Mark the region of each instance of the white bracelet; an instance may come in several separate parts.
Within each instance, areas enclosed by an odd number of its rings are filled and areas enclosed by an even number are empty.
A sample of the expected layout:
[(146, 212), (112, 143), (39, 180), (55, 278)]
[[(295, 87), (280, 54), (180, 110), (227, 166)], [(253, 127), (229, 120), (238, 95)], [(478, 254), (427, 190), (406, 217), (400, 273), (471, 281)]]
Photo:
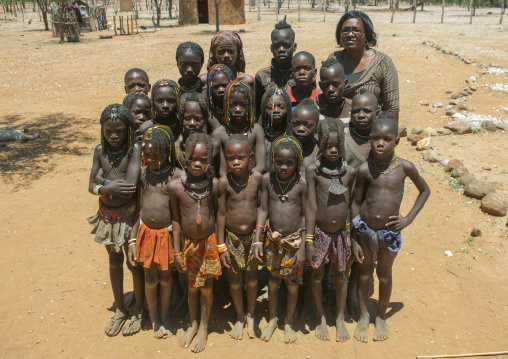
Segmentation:
[(262, 242), (256, 242), (251, 245), (254, 245), (258, 244), (262, 245)]
[(133, 238), (127, 241), (129, 242), (127, 243), (136, 242), (136, 238)]
[(135, 242), (130, 244), (129, 243), (128, 247), (133, 246), (137, 245), (136, 244)]

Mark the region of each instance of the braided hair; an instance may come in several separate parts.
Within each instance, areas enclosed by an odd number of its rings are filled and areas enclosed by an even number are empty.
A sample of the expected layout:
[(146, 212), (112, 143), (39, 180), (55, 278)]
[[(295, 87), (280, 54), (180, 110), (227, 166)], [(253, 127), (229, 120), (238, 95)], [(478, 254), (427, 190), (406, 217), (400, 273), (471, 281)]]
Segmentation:
[(153, 118), (153, 108), (152, 101), (149, 96), (144, 93), (140, 92), (132, 92), (124, 97), (123, 104), (123, 106), (128, 107), (126, 108), (131, 109), (133, 104), (135, 101), (140, 100), (146, 101), (150, 106), (151, 110), (151, 114)]
[[(181, 93), (181, 91), (179, 85), (174, 81), (167, 79), (161, 79), (157, 81), (156, 81), (154, 85), (152, 87), (152, 103), (154, 103), (155, 97), (156, 94), (158, 89), (162, 87), (168, 86), (172, 88), (175, 93), (176, 97), (176, 108), (178, 108), (180, 103)], [(155, 113), (155, 122), (157, 122), (157, 117)]]
[(183, 124), (183, 122), (186, 104), (189, 102), (195, 102), (199, 104), (205, 122), (207, 122), (210, 116), (207, 102), (205, 98), (201, 93), (195, 92), (190, 92), (182, 95), (180, 103), (178, 109), (178, 116), (181, 127)]
[(320, 122), (317, 129), (319, 150), (320, 153), (323, 153), (325, 147), (328, 143), (329, 136), (330, 132), (336, 132), (339, 145), (340, 155), (345, 157), (345, 149), (344, 126), (343, 122), (339, 119), (326, 118), (326, 119)]
[(223, 108), (219, 108), (214, 104), (212, 92), (213, 81), (213, 77), (217, 74), (225, 74), (228, 78), (230, 83), (234, 78), (232, 71), (228, 66), (220, 64), (215, 64), (208, 70), (207, 77), (207, 84), (209, 103), (210, 108), (214, 109), (218, 114), (223, 114)]
[[(267, 89), (263, 95), (261, 102), (261, 112), (260, 117), (258, 121), (262, 126), (264, 130), (265, 136), (268, 140), (272, 141), (277, 137), (286, 133), (290, 133), (291, 122), (292, 116), (292, 105), (290, 97), (287, 93), (283, 88), (279, 88), (275, 86), (272, 86)], [(273, 112), (269, 119), (266, 109), (269, 104), (273, 105), (275, 94), (283, 97), (287, 109), (286, 116), (286, 124), (284, 127), (284, 131), (278, 134), (273, 127)]]
[(204, 61), (204, 52), (202, 48), (199, 44), (192, 42), (189, 41), (182, 43), (177, 47), (176, 54), (176, 60), (178, 64), (178, 57), (187, 52), (194, 54), (199, 56), (201, 60), (201, 65), (203, 65)]
[(230, 99), (232, 94), (236, 93), (240, 93), (245, 95), (246, 101), (248, 107), (246, 113), (246, 120), (247, 124), (246, 127), (250, 132), (254, 126), (254, 107), (253, 95), (251, 87), (247, 84), (241, 81), (235, 80), (230, 83), (226, 89), (225, 93), (223, 109), (224, 113), (224, 123), (227, 127), (225, 128), (234, 129), (233, 125), (230, 122)]
[(303, 161), (303, 157), (302, 146), (300, 142), (293, 136), (283, 135), (274, 140), (271, 150), (271, 156), (272, 164), (275, 160), (275, 156), (276, 152), (282, 149), (288, 149), (295, 155), (296, 165), (295, 172), (298, 172)]
[(136, 138), (134, 130), (132, 117), (129, 109), (122, 105), (115, 103), (106, 107), (101, 114), (100, 120), (101, 128), (101, 142), (102, 148), (106, 153), (110, 162), (116, 162), (119, 158), (116, 152), (105, 138), (103, 126), (106, 121), (110, 120), (114, 121), (119, 120), (125, 124), (127, 128), (127, 141), (121, 153), (126, 152), (129, 157), (132, 157), (134, 145)]
[(176, 156), (174, 156), (175, 151), (174, 148), (174, 138), (171, 129), (166, 126), (159, 125), (152, 127), (148, 128), (143, 138), (142, 145), (142, 157), (144, 161), (145, 155), (145, 146), (154, 147), (157, 152), (162, 152), (164, 157), (167, 158), (171, 166), (175, 166), (175, 160)]
[(213, 167), (212, 160), (213, 162), (213, 139), (208, 135), (204, 133), (197, 132), (190, 134), (187, 139), (185, 145), (185, 149), (186, 157), (184, 163), (185, 166), (187, 166), (193, 161), (191, 160), (195, 148), (198, 143), (201, 143), (205, 145), (207, 149), (207, 156), (209, 165), (209, 169)]

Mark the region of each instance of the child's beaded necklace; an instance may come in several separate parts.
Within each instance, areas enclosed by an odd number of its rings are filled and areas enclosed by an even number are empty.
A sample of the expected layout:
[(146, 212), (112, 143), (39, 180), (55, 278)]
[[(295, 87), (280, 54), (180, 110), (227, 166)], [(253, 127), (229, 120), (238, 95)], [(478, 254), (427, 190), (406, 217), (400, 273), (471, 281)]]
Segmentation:
[(239, 184), (234, 180), (232, 175), (229, 172), (227, 175), (236, 186), (240, 187), (244, 187), (249, 183), (252, 173), (253, 172), (249, 171), (249, 175), (247, 181), (243, 184)]
[(323, 163), (323, 155), (320, 155), (316, 160), (316, 166), (319, 172), (331, 178), (332, 181), (329, 187), (329, 192), (338, 195), (342, 194), (347, 191), (347, 187), (343, 186), (340, 180), (340, 176), (346, 171), (346, 163), (341, 156), (338, 162), (341, 165), (333, 169), (327, 168)]
[[(384, 175), (391, 173), (398, 165), (398, 159), (396, 155), (394, 154), (393, 158), (389, 161), (385, 162), (378, 161), (375, 157), (374, 159), (374, 163), (373, 163), (376, 170), (381, 174), (386, 174)], [(377, 164), (384, 165), (388, 165), (387, 169), (385, 171), (381, 171), (378, 167)], [(395, 160), (395, 163), (393, 167), (389, 170), (388, 169), (394, 160)]]
[[(281, 181), (279, 178), (278, 174), (276, 172), (276, 179), (278, 183), (281, 192), (282, 193), (277, 195), (283, 204), (285, 202), (287, 198), (289, 198), (287, 194), (286, 193), (287, 190), (290, 186), (294, 180), (296, 176), (296, 170), (295, 172), (291, 178), (285, 181)], [(287, 184), (284, 189), (282, 186), (282, 185), (287, 183)]]
[(168, 166), (161, 170), (154, 170), (152, 169), (148, 166), (146, 166), (149, 172), (151, 177), (149, 181), (146, 181), (146, 186), (145, 184), (144, 191), (155, 179), (155, 183), (164, 194), (168, 195), (168, 192), (158, 183), (157, 178), (158, 175), (165, 173), (171, 169), (171, 164), (168, 164)]
[[(199, 227), (202, 223), (201, 219), (200, 208), (201, 201), (209, 196), (211, 192), (211, 186), (212, 182), (210, 173), (207, 171), (203, 180), (195, 182), (189, 182), (186, 171), (185, 169), (181, 174), (181, 179), (183, 186), (184, 190), (190, 198), (197, 201), (198, 206), (196, 218), (196, 223)], [(193, 189), (202, 189), (205, 188), (205, 192), (201, 194), (196, 193)]]

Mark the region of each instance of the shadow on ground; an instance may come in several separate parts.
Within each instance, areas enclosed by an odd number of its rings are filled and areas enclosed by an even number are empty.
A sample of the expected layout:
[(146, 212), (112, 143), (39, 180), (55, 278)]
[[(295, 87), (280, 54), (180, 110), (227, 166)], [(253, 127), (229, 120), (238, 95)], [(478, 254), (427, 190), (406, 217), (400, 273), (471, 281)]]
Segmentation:
[(91, 120), (86, 118), (80, 118), (60, 113), (28, 118), (17, 115), (7, 115), (0, 117), (0, 129), (24, 129), (31, 134), (40, 134), (40, 139), (24, 142), (15, 141), (9, 142), (3, 142), (8, 146), (0, 148), (0, 170), (2, 181), (6, 184), (17, 183), (16, 188), (26, 188), (35, 180), (55, 170), (58, 163), (53, 159), (54, 155), (76, 156), (91, 155), (90, 142), (95, 139), (87, 130), (90, 128)]

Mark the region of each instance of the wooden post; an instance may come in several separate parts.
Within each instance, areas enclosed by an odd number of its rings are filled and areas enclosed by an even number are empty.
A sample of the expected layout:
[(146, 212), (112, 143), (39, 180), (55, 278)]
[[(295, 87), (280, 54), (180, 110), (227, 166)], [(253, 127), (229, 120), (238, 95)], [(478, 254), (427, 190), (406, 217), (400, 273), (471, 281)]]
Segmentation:
[(393, 8), (391, 19), (390, 23), (393, 23), (395, 12), (396, 9), (398, 5), (398, 1), (400, 0), (396, 0), (394, 5)]
[(126, 19), (127, 36), (128, 35), (130, 35), (129, 26), (130, 28), (129, 23), (129, 17), (127, 14)]
[(474, 12), (474, 0), (469, 0), (471, 1), (470, 5), (471, 9), (470, 19), (469, 24), (472, 24), (472, 20)]
[(134, 33), (134, 28), (133, 15), (131, 15), (131, 31), (133, 35)]
[(298, 0), (298, 20), (300, 23), (300, 4), (301, 0)]
[(414, 0), (414, 6), (413, 19), (413, 23), (415, 23), (416, 17), (417, 6), (417, 2), (418, 1)]
[(445, 0), (442, 0), (442, 10), (441, 19), (441, 23), (442, 25), (444, 20), (445, 4)]
[(257, 9), (258, 10), (257, 13), (257, 20), (260, 21), (260, 6), (259, 1), (261, 0), (258, 0)]
[(137, 16), (135, 19), (136, 25), (136, 34), (139, 34), (138, 24), (137, 20)]
[(11, 3), (11, 7), (14, 11), (14, 14), (16, 18), (17, 16), (17, 11), (16, 7), (15, 0), (12, 0)]
[(116, 15), (114, 15), (113, 19), (114, 29), (115, 35), (118, 35), (117, 30), (116, 19)]
[(276, 20), (278, 21), (279, 10), (280, 0), (276, 0), (277, 5), (276, 10)]
[(503, 16), (505, 12), (506, 0), (502, 0), (502, 7), (500, 20), (499, 24), (501, 25), (503, 21)]
[(326, 0), (323, 0), (323, 8), (322, 6), (323, 12), (323, 22), (326, 22)]

